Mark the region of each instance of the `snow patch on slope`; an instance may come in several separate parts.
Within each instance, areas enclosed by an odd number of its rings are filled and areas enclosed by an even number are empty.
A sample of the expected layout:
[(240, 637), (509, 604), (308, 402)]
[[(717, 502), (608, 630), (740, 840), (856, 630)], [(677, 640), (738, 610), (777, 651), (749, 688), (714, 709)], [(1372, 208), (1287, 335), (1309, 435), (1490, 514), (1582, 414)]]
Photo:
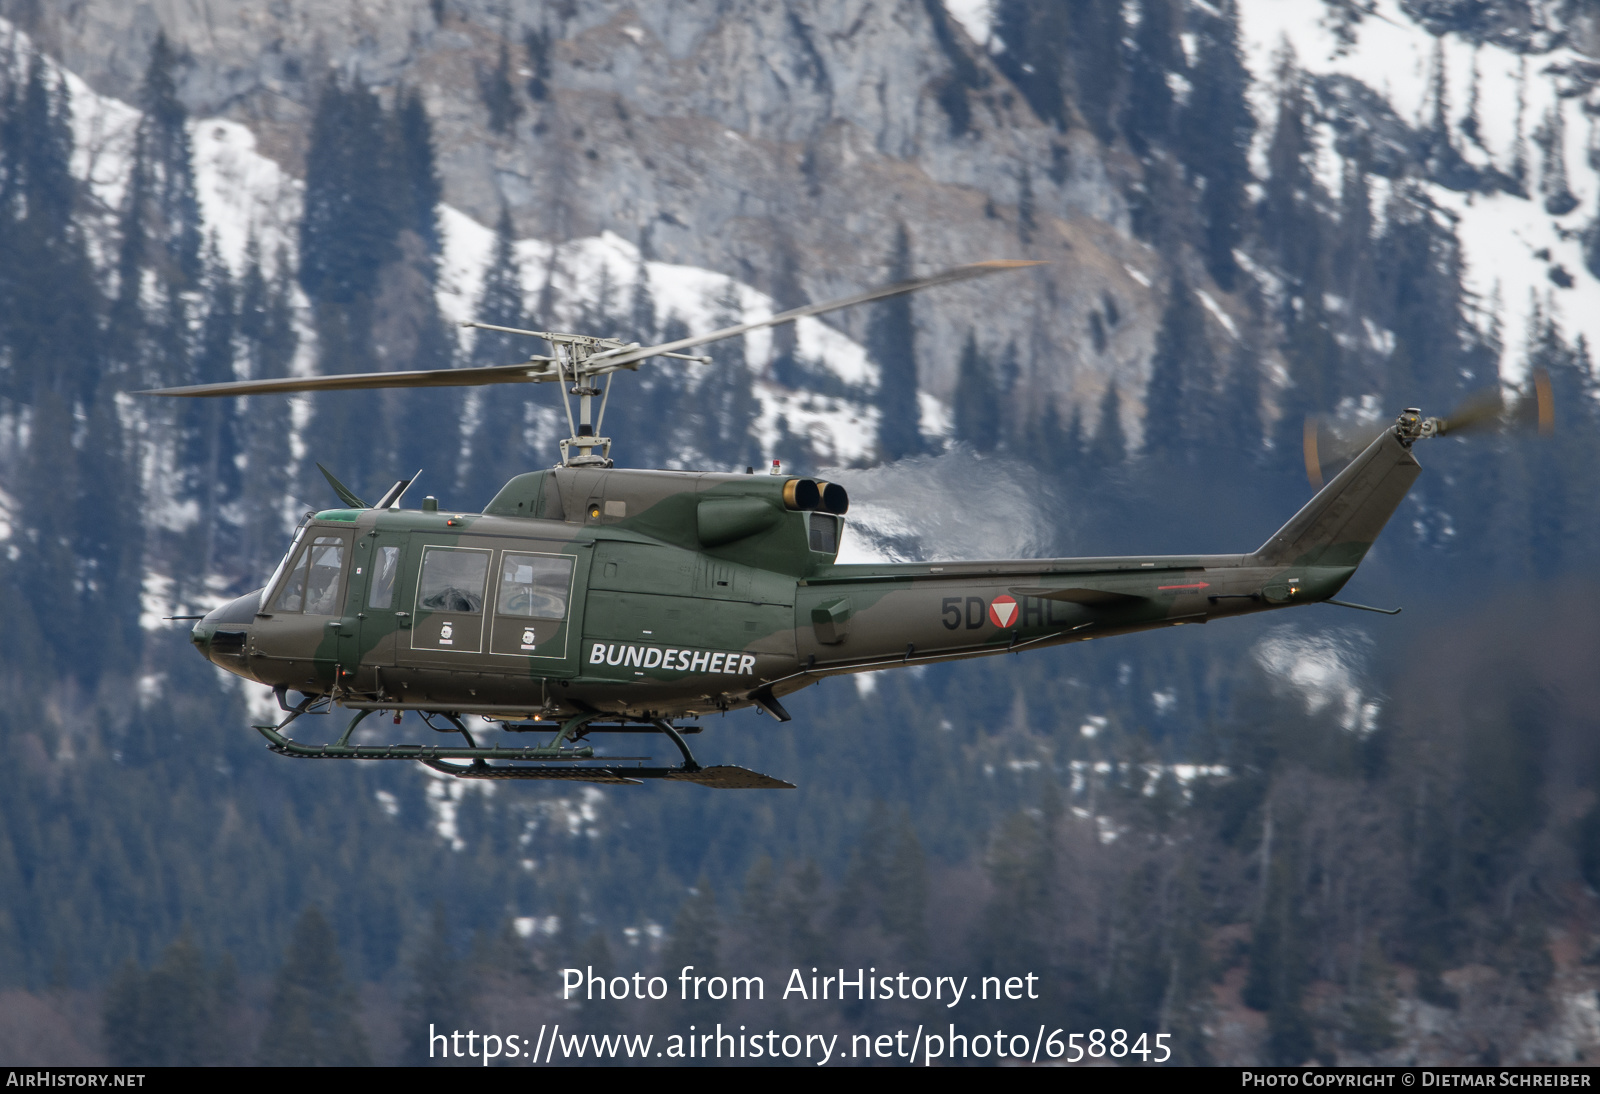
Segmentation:
[(247, 242), (254, 237), (265, 265), (272, 270), (280, 253), (293, 262), (303, 201), (303, 184), (285, 173), (277, 163), (256, 151), (256, 136), (242, 124), (223, 119), (206, 119), (191, 124), (197, 193), (206, 227), (216, 242), (220, 255), (236, 276), (245, 269)]
[(953, 19), (960, 23), (974, 43), (984, 45), (989, 41), (993, 19), (993, 0), (944, 0), (945, 9)]
[[(1597, 107), (1566, 96), (1558, 68), (1592, 60), (1569, 48), (1524, 57), (1497, 45), (1476, 45), (1448, 35), (1437, 39), (1407, 17), (1394, 0), (1381, 0), (1356, 29), (1356, 41), (1346, 48), (1324, 23), (1324, 5), (1273, 0), (1240, 0), (1241, 28), (1258, 122), (1256, 165), (1260, 175), (1276, 112), (1274, 96), (1280, 50), (1288, 44), (1299, 67), (1312, 74), (1348, 76), (1383, 94), (1402, 121), (1421, 129), (1431, 124), (1434, 110), (1434, 57), (1437, 42), (1445, 87), (1444, 113), (1457, 149), (1474, 167), (1494, 167), (1510, 176), (1517, 149), (1519, 108), (1526, 159), (1528, 199), (1501, 192), (1490, 195), (1457, 192), (1433, 183), (1426, 186), (1429, 195), (1455, 222), (1466, 266), (1465, 281), (1486, 311), (1498, 300), (1503, 343), (1502, 374), (1512, 381), (1521, 376), (1532, 302), (1552, 307), (1569, 337), (1582, 333), (1593, 346), (1600, 338), (1600, 283), (1585, 269), (1579, 233), (1595, 212), (1600, 193), (1600, 162), (1590, 159), (1595, 123), (1585, 121), (1585, 109)], [(1572, 211), (1556, 217), (1544, 209), (1542, 155), (1531, 133), (1556, 110), (1565, 118), (1562, 145), (1570, 190), (1579, 203)], [(1331, 192), (1338, 194), (1341, 163), (1322, 131), (1316, 172)], [(1476, 109), (1478, 143), (1466, 137), (1461, 123)], [(1382, 217), (1382, 191), (1374, 186), (1375, 214)], [(1563, 273), (1574, 280), (1571, 288), (1558, 287)]]

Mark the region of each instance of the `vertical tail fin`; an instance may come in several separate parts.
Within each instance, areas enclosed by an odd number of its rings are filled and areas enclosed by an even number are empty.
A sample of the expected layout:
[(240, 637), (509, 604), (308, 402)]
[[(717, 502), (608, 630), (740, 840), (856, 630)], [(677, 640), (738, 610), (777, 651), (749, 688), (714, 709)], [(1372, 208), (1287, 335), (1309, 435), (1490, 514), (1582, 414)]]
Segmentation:
[(1259, 565), (1312, 565), (1353, 567), (1358, 565), (1421, 471), (1408, 446), (1402, 443), (1392, 428), (1375, 440), (1250, 557)]

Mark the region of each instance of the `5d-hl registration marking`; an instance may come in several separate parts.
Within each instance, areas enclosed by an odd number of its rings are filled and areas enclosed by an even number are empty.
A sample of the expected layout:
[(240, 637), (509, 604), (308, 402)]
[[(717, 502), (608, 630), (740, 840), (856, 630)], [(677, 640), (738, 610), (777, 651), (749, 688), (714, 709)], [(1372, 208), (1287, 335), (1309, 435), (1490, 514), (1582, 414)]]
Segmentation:
[(1008, 595), (1000, 595), (991, 602), (976, 596), (955, 596), (943, 598), (941, 608), (941, 623), (949, 630), (982, 628), (986, 620), (1002, 629), (1017, 625), (1030, 626), (1064, 626), (1077, 621), (1069, 613), (1057, 618), (1058, 602), (1041, 598), (1023, 596), (1020, 608), (1015, 599)]

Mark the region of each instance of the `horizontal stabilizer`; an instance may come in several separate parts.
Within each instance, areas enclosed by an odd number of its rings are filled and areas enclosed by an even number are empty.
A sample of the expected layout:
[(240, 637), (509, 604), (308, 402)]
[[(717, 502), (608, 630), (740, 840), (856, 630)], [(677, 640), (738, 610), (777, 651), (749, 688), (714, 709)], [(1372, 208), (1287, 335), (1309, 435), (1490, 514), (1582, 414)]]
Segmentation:
[(1149, 598), (1120, 592), (1079, 587), (1061, 588), (1039, 587), (1013, 587), (1008, 590), (1012, 595), (1075, 603), (1093, 607), (1105, 607), (1128, 604)]

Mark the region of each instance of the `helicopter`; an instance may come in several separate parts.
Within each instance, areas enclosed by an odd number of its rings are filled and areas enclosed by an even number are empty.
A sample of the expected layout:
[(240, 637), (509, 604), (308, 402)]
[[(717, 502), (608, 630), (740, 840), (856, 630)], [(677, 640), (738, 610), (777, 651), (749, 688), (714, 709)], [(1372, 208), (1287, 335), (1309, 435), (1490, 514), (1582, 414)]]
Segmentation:
[[(1006, 654), (1317, 603), (1396, 613), (1336, 599), (1419, 474), (1413, 444), (1481, 421), (1485, 407), (1453, 420), (1406, 408), (1258, 549), (1242, 554), (838, 564), (850, 498), (840, 484), (783, 474), (777, 460), (766, 475), (617, 468), (602, 429), (612, 380), (652, 358), (710, 362), (684, 350), (842, 308), (1037, 265), (1007, 259), (972, 264), (662, 344), (470, 323), (464, 326), (541, 339), (552, 351), (513, 365), (239, 381), (144, 391), (155, 396), (224, 397), (332, 390), (554, 382), (560, 385), (568, 430), (557, 466), (514, 476), (477, 514), (444, 508), (431, 496), (411, 511), (398, 506), (415, 475), (368, 504), (322, 468), (344, 507), (307, 514), (267, 584), (211, 611), (192, 626), (191, 640), (202, 655), (228, 672), (272, 688), (284, 718), (255, 728), (275, 753), (301, 758), (414, 761), (460, 778), (567, 780), (613, 785), (659, 779), (719, 788), (794, 788), (788, 781), (733, 765), (700, 765), (685, 738), (701, 731), (688, 721), (748, 707), (787, 723), (783, 698), (832, 676)], [(462, 743), (378, 745), (355, 733), (369, 716), (409, 712)], [(604, 734), (660, 734), (678, 750), (677, 763), (595, 751)], [(298, 719), (337, 708), (352, 714), (337, 741), (311, 745), (288, 736)], [(480, 745), (462, 720), (473, 715), (534, 740), (529, 746)]]

